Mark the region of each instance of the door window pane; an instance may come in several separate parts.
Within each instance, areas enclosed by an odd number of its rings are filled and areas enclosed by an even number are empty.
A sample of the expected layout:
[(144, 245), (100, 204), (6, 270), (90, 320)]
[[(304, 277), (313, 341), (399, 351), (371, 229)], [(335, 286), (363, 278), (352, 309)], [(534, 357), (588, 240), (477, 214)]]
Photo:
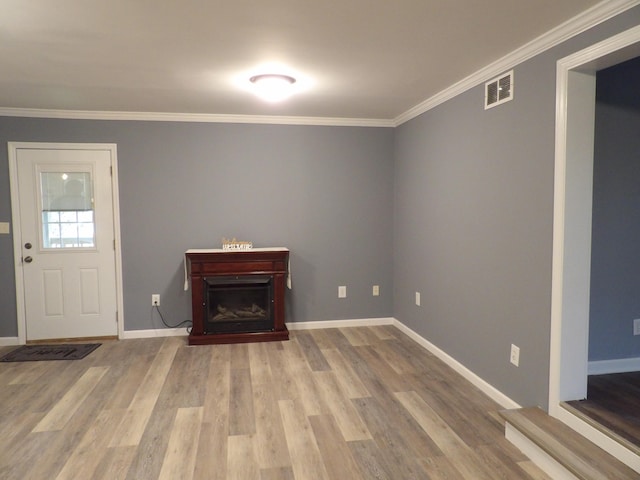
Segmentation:
[(95, 232), (93, 202), (93, 191), (91, 173), (87, 172), (41, 172), (40, 176), (42, 205), (42, 243), (44, 249), (77, 248), (88, 248), (95, 247)]

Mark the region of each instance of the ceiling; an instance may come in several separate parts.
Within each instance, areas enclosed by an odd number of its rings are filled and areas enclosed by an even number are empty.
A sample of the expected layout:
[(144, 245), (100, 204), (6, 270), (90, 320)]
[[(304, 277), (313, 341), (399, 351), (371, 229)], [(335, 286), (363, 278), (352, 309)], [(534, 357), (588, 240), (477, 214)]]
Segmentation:
[[(0, 7), (0, 109), (42, 109), (83, 111), (194, 114), (292, 116), (391, 120), (598, 3), (599, 0), (237, 0), (115, 0), (92, 2), (85, 0), (2, 0)], [(255, 73), (270, 73), (276, 66), (297, 78), (298, 93), (285, 102), (273, 104), (263, 102), (247, 91), (248, 78)]]

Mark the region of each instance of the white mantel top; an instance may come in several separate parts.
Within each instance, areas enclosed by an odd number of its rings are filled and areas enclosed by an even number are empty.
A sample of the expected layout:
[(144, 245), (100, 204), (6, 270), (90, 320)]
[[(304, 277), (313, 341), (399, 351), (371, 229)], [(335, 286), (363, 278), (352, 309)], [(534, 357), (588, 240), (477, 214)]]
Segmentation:
[[(189, 249), (185, 252), (184, 265), (184, 274), (185, 276), (184, 287), (185, 292), (189, 289), (189, 278), (188, 263), (186, 255), (196, 253), (239, 253), (250, 252), (285, 251), (289, 251), (289, 249), (284, 247), (267, 247), (263, 248), (254, 248), (243, 250), (238, 249), (236, 250), (225, 250), (221, 248), (203, 249)], [(290, 263), (290, 257), (287, 267), (287, 278), (286, 283), (288, 288), (291, 289), (292, 287)]]

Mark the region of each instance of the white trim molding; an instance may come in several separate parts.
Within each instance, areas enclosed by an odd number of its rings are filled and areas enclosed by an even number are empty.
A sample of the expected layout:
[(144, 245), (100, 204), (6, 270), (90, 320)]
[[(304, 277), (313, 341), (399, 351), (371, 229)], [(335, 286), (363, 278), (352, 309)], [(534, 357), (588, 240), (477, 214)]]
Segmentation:
[(305, 330), (327, 328), (357, 327), (364, 326), (393, 325), (396, 321), (392, 318), (365, 318), (363, 319), (354, 319), (332, 320), (320, 321), (298, 322), (285, 323), (289, 331), (299, 330)]
[(640, 371), (640, 357), (633, 358), (629, 358), (597, 361), (589, 361), (588, 366), (588, 375), (597, 375), (618, 373), (635, 372)]
[(594, 160), (585, 153), (587, 146), (593, 147), (593, 126), (584, 125), (584, 115), (577, 113), (586, 109), (589, 103), (595, 103), (595, 72), (637, 56), (640, 51), (640, 25), (602, 41), (558, 61), (556, 76), (556, 121), (553, 234), (549, 384), (549, 414), (563, 422), (635, 470), (640, 472), (640, 457), (562, 407), (561, 402), (585, 398), (587, 389), (588, 353), (588, 293), (589, 273), (585, 266), (590, 258), (590, 234), (584, 235), (584, 229), (577, 232), (581, 219), (591, 217), (589, 198), (587, 212), (585, 202), (576, 201), (576, 194), (584, 194), (592, 185), (584, 180), (593, 173), (587, 170)]
[[(571, 254), (576, 248), (583, 249), (582, 245), (568, 244), (567, 233), (571, 233), (571, 227), (576, 211), (567, 211), (566, 200), (569, 191), (578, 189), (583, 176), (580, 172), (568, 171), (568, 167), (580, 161), (588, 161), (573, 142), (585, 142), (585, 137), (593, 135), (592, 130), (575, 131), (575, 126), (569, 123), (568, 111), (581, 103), (592, 101), (595, 92), (585, 93), (579, 90), (570, 90), (570, 79), (595, 75), (595, 67), (604, 68), (636, 56), (640, 50), (640, 27), (639, 25), (558, 61), (557, 70), (554, 208), (551, 313), (550, 347), (549, 412), (554, 417), (560, 408), (559, 402), (585, 397), (586, 391), (586, 376), (588, 360), (588, 352), (584, 341), (576, 342), (577, 330), (582, 337), (588, 329), (588, 313), (574, 320), (565, 313), (579, 302), (588, 310), (588, 292), (578, 295), (566, 289), (566, 285), (572, 286), (576, 283), (575, 274), (568, 280), (564, 279), (567, 260), (567, 248)], [(575, 393), (566, 386), (572, 378), (580, 382)], [(573, 236), (574, 243), (590, 241), (590, 235)], [(585, 370), (584, 378), (576, 372), (578, 368)], [(582, 216), (585, 212), (576, 212)]]
[[(326, 328), (336, 328), (366, 326), (387, 325), (394, 325), (396, 319), (390, 318), (367, 318), (363, 319), (349, 319), (320, 321), (298, 322), (291, 322), (286, 324), (289, 331), (299, 330), (306, 330)], [(178, 336), (188, 335), (187, 328), (170, 328), (137, 330), (125, 330), (120, 337), (122, 339), (147, 338)]]
[(165, 337), (184, 336), (188, 336), (188, 332), (187, 328), (165, 328), (161, 329), (130, 330), (126, 330), (118, 337), (121, 339), (133, 339), (150, 338)]
[(0, 107), (0, 116), (15, 117), (68, 119), (95, 120), (157, 121), (162, 122), (226, 123), (251, 124), (303, 125), (320, 126), (338, 126), (377, 127), (394, 128), (394, 120), (384, 119), (321, 117), (251, 115), (180, 113), (158, 112), (97, 111), (81, 110), (63, 110), (45, 109)]
[(19, 337), (0, 337), (0, 347), (5, 346), (14, 346), (21, 345), (21, 343)]
[(397, 320), (393, 322), (397, 328), (415, 341), (424, 348), (433, 354), (457, 372), (492, 399), (506, 409), (513, 409), (522, 408), (519, 404), (497, 389), (442, 350)]
[(116, 298), (117, 330), (119, 339), (124, 331), (124, 312), (121, 245), (120, 215), (118, 181), (117, 145), (105, 143), (70, 143), (48, 142), (15, 142), (11, 141), (7, 143), (9, 175), (12, 215), (14, 259), (15, 263), (14, 274), (16, 289), (16, 316), (19, 344), (25, 344), (27, 339), (26, 328), (26, 321), (25, 298), (23, 270), (21, 266), (21, 255), (22, 249), (19, 194), (18, 189), (18, 168), (17, 151), (22, 148), (58, 149), (75, 150), (104, 150), (109, 151), (110, 155), (113, 218), (114, 238), (114, 253), (116, 284)]

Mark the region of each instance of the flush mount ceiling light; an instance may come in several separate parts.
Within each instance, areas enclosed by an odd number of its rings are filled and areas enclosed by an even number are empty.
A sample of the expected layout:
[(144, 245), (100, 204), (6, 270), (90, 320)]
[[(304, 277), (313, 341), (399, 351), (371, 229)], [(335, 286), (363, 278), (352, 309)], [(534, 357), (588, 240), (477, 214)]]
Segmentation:
[(282, 74), (261, 74), (259, 75), (254, 75), (249, 79), (255, 88), (254, 91), (260, 98), (270, 102), (277, 102), (285, 99), (293, 94), (293, 86), (296, 82), (296, 79), (290, 76)]

